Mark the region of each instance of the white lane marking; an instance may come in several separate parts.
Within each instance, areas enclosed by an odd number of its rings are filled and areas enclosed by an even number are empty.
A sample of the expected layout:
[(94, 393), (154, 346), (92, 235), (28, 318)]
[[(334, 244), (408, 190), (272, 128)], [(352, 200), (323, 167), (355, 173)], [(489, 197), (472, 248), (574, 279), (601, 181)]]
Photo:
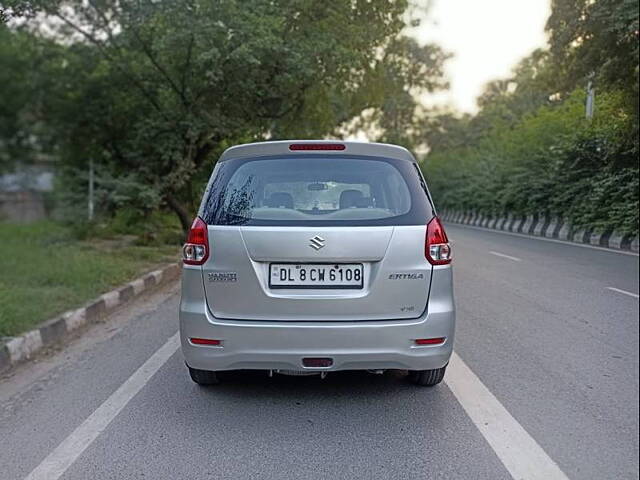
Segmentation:
[(565, 245), (602, 251), (611, 253), (638, 257), (640, 254), (635, 252), (614, 249), (586, 244), (572, 242), (558, 239), (536, 236), (530, 235), (487, 228), (453, 223), (445, 223), (447, 228), (452, 227), (458, 227), (479, 230), (499, 234), (514, 236), (529, 239), (557, 243)]
[[(508, 412), (454, 351), (450, 362), (445, 382), (453, 393), (468, 415), (515, 480), (569, 480), (566, 476), (540, 446)], [(159, 349), (104, 402), (27, 476), (24, 480), (58, 480), (66, 471), (106, 428), (110, 423), (128, 403), (179, 348), (179, 335), (177, 332)]]
[(637, 299), (638, 298), (640, 298), (640, 296), (637, 294), (620, 289), (613, 287), (605, 287), (609, 290), (623, 294), (630, 296)]
[(559, 467), (546, 453), (542, 448), (512, 416), (498, 400), (469, 368), (459, 356), (454, 352), (451, 358), (445, 378), (446, 383), (475, 425), (514, 479), (521, 480), (569, 480)]
[(128, 403), (146, 384), (177, 350), (180, 344), (179, 339), (179, 333), (176, 333), (160, 348), (109, 397), (78, 427), (65, 439), (27, 476), (24, 480), (58, 480), (65, 472), (107, 427), (110, 423)]
[(497, 252), (493, 251), (490, 251), (489, 253), (496, 256), (508, 259), (514, 261), (519, 262), (522, 260), (519, 258), (515, 257)]

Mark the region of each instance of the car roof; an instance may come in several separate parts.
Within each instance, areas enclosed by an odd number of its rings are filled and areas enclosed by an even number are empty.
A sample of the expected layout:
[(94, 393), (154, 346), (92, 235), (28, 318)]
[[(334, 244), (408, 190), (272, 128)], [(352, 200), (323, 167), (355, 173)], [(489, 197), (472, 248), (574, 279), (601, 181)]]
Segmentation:
[[(285, 155), (317, 154), (330, 155), (349, 155), (383, 157), (416, 162), (415, 158), (406, 148), (390, 144), (334, 140), (284, 140), (280, 141), (269, 141), (244, 144), (231, 147), (224, 151), (218, 162), (239, 158)], [(337, 150), (302, 150), (292, 151), (288, 148), (293, 144), (335, 144), (344, 145), (345, 149)]]

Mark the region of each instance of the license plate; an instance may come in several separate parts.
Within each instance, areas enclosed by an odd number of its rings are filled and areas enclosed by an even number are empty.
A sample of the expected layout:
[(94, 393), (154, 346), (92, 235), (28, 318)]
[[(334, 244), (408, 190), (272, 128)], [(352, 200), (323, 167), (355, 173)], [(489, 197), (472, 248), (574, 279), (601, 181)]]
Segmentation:
[(309, 289), (362, 289), (364, 282), (363, 264), (283, 264), (270, 263), (269, 284), (270, 288)]

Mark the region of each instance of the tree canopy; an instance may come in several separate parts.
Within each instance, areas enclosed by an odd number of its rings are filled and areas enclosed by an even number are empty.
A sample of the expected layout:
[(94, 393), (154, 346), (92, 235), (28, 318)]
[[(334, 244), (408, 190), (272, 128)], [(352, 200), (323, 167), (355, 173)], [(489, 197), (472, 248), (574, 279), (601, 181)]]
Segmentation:
[(381, 138), (411, 140), (407, 135), (416, 111), (415, 94), (445, 87), (442, 68), (446, 55), (435, 45), (420, 45), (403, 35), (408, 4), (405, 0), (245, 1), (170, 0), (166, 2), (95, 0), (85, 1), (43, 1), (31, 4), (31, 13), (11, 28), (4, 27), (2, 35), (44, 46), (25, 60), (21, 49), (15, 48), (13, 61), (46, 62), (47, 101), (43, 107), (43, 118), (56, 141), (54, 146), (71, 186), (84, 187), (80, 179), (89, 158), (98, 164), (103, 206), (108, 210), (124, 203), (145, 210), (167, 205), (177, 213), (184, 228), (188, 227), (195, 197), (218, 151), (234, 143), (273, 138), (314, 138), (347, 134), (349, 125), (375, 124)]
[[(479, 98), (477, 114), (461, 116), (451, 111), (426, 117), (422, 133), (431, 147), (424, 167), (440, 207), (475, 211), (496, 215), (511, 213), (516, 215), (545, 214), (563, 217), (578, 226), (603, 231), (616, 230), (630, 234), (638, 234), (638, 2), (621, 0), (554, 0), (547, 28), (550, 34), (549, 48), (537, 50), (518, 64), (511, 77), (491, 82)], [(592, 121), (585, 117), (586, 87), (590, 80), (596, 86), (596, 109)]]

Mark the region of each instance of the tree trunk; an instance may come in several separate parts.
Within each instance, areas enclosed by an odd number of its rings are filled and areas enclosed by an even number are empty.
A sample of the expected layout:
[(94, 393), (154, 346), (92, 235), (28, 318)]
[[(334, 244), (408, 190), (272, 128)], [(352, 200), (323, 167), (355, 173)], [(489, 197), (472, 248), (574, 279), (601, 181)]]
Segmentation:
[(191, 224), (191, 219), (189, 214), (186, 208), (171, 194), (165, 194), (164, 198), (167, 204), (174, 212), (178, 217), (183, 230), (186, 235), (190, 228)]

